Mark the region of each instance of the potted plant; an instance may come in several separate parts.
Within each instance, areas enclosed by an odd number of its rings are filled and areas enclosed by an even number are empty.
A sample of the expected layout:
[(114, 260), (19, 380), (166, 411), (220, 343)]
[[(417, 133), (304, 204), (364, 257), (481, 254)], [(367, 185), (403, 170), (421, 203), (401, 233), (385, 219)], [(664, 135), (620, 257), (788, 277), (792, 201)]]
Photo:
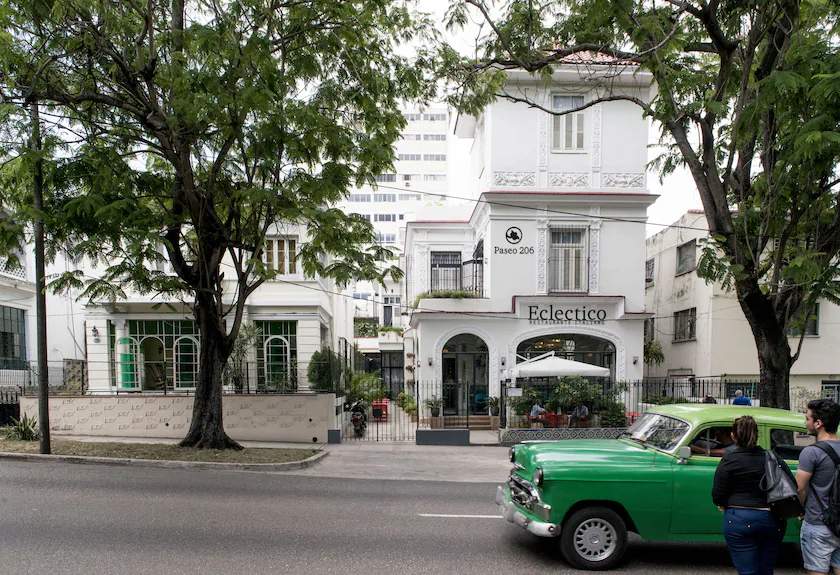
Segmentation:
[(489, 408), (491, 416), (499, 416), (502, 402), (500, 397), (487, 397), (487, 404)]
[(443, 405), (443, 398), (439, 398), (437, 395), (433, 395), (432, 397), (424, 401), (424, 406), (430, 410), (431, 417), (436, 418), (440, 416), (440, 411)]

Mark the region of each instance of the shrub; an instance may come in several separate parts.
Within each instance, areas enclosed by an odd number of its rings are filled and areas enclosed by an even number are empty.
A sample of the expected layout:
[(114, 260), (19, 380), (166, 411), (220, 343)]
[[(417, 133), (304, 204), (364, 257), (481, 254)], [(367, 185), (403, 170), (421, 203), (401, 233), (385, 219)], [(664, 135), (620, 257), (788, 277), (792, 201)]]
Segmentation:
[(307, 371), (307, 376), (312, 390), (318, 392), (335, 392), (340, 395), (340, 389), (339, 380), (342, 369), (340, 359), (333, 354), (327, 347), (313, 353)]
[(688, 400), (683, 397), (679, 396), (671, 397), (661, 394), (648, 394), (643, 400), (644, 403), (648, 403), (658, 405), (663, 405), (683, 403), (689, 403)]
[(6, 438), (11, 440), (32, 441), (39, 440), (40, 435), (37, 421), (35, 417), (29, 417), (25, 414), (18, 420), (12, 418), (12, 424), (6, 428)]
[(472, 299), (480, 297), (479, 293), (461, 290), (441, 290), (435, 291), (424, 292), (418, 295), (414, 300), (413, 307), (417, 308), (420, 300), (429, 298), (436, 299)]
[(616, 402), (606, 406), (605, 410), (600, 415), (600, 426), (604, 428), (621, 428), (627, 426), (627, 418), (625, 412), (625, 408), (624, 403)]

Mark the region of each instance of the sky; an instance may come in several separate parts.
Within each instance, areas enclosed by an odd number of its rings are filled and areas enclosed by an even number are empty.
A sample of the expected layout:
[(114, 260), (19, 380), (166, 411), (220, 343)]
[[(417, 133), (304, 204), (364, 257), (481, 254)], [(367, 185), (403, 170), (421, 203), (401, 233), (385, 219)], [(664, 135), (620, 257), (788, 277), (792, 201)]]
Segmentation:
[[(689, 209), (703, 209), (696, 187), (690, 174), (686, 169), (680, 169), (659, 182), (659, 174), (649, 168), (647, 178), (648, 187), (651, 193), (659, 196), (655, 203), (648, 209), (648, 223), (646, 231), (648, 237), (677, 221)], [(450, 158), (449, 187), (451, 195), (468, 195), (458, 190), (469, 190), (469, 155), (472, 141), (458, 138), (451, 134), (455, 121), (450, 124), (450, 139), (449, 154)], [(472, 25), (462, 32), (452, 34), (443, 30), (442, 20), (450, 0), (419, 0), (418, 9), (435, 15), (450, 44), (464, 53), (472, 53), (476, 36), (480, 31), (477, 25)], [(659, 130), (651, 125), (649, 143), (653, 147), (658, 140)], [(653, 160), (659, 153), (655, 147), (649, 148), (648, 161)]]

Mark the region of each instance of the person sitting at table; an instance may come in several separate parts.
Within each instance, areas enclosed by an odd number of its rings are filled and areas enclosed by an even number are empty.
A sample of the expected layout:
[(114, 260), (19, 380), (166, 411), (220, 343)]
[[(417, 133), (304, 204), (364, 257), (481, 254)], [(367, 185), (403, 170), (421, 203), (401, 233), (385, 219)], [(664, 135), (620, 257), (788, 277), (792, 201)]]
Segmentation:
[(589, 415), (589, 411), (586, 406), (579, 402), (573, 410), (570, 416), (570, 426), (574, 427), (575, 426), (580, 423), (585, 425), (588, 420)]
[(544, 424), (545, 420), (545, 416), (546, 410), (542, 406), (540, 400), (537, 400), (532, 407), (530, 414), (530, 419), (532, 424), (539, 422)]

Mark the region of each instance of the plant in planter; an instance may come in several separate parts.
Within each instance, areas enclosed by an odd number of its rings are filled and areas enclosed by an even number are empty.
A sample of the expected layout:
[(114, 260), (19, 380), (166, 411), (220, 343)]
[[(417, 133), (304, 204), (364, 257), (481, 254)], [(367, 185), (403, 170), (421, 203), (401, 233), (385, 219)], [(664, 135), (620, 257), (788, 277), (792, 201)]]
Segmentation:
[(408, 371), (413, 373), (415, 370), (416, 369), (414, 365), (412, 364), (410, 364), (404, 367)]
[(431, 417), (436, 418), (440, 416), (440, 411), (443, 406), (443, 398), (439, 398), (437, 395), (433, 395), (432, 397), (424, 401), (424, 406), (430, 410)]
[(499, 397), (487, 397), (487, 404), (489, 408), (491, 416), (499, 416), (502, 404), (502, 399)]

